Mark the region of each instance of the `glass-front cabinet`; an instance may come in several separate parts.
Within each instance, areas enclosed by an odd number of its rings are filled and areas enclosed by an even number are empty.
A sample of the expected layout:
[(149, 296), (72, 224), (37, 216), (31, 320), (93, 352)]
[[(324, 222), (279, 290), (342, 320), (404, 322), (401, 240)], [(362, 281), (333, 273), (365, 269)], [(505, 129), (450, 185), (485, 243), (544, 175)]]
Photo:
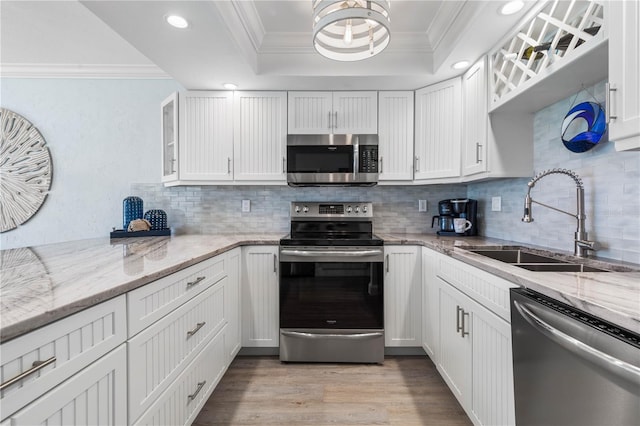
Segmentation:
[(161, 128), (162, 150), (162, 182), (167, 182), (177, 180), (178, 155), (178, 92), (174, 92), (161, 103)]

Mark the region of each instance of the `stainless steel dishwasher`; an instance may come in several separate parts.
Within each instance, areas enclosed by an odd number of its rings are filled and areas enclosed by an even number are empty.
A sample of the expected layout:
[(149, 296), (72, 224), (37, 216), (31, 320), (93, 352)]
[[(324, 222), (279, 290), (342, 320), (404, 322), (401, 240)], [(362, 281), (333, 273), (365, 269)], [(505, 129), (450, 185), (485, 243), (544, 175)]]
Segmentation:
[(599, 425), (640, 425), (640, 336), (548, 297), (527, 289), (511, 289), (512, 336), (516, 422), (517, 426), (534, 425)]

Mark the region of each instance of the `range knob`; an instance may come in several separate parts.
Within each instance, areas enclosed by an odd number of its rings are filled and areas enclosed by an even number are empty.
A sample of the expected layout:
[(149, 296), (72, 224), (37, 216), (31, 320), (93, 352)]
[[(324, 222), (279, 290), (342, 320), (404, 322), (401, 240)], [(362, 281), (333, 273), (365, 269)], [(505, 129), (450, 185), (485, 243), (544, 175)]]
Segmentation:
[(306, 213), (309, 211), (309, 208), (306, 206), (303, 207), (303, 212)]
[(347, 208), (347, 213), (351, 213), (352, 212), (352, 208), (353, 207), (349, 206)]
[(296, 213), (300, 213), (300, 206), (296, 205), (295, 207), (295, 211)]
[(362, 208), (363, 213), (367, 213), (367, 207), (365, 204)]
[(358, 207), (360, 206), (356, 206), (355, 209), (355, 213), (359, 213), (360, 208)]

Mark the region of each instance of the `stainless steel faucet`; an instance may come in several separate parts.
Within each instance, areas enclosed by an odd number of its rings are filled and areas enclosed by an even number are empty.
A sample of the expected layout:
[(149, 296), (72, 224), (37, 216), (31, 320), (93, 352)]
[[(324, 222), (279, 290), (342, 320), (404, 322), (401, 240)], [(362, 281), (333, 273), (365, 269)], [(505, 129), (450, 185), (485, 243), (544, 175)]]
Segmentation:
[[(589, 241), (585, 226), (586, 215), (584, 213), (584, 191), (582, 179), (575, 172), (566, 169), (549, 169), (538, 174), (528, 182), (528, 191), (525, 198), (524, 209), (524, 214), (522, 221), (528, 223), (533, 222), (532, 211), (532, 202), (568, 215), (577, 219), (577, 228), (574, 239), (574, 255), (581, 257), (587, 257), (589, 251), (595, 251), (598, 244), (594, 241)], [(530, 194), (537, 181), (551, 174), (563, 174), (572, 178), (576, 184), (577, 188), (577, 210), (575, 214), (541, 203), (532, 199)]]

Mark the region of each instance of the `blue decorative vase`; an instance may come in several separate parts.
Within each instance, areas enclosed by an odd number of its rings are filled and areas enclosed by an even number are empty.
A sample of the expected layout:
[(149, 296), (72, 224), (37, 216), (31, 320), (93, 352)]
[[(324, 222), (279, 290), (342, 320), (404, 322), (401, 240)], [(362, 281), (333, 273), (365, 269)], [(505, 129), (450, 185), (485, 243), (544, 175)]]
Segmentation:
[(141, 198), (134, 196), (128, 196), (123, 201), (123, 229), (126, 231), (130, 222), (136, 219), (143, 219), (143, 201)]
[(148, 220), (151, 224), (151, 229), (154, 230), (167, 229), (167, 215), (165, 211), (161, 210), (148, 210), (144, 215), (144, 219)]

